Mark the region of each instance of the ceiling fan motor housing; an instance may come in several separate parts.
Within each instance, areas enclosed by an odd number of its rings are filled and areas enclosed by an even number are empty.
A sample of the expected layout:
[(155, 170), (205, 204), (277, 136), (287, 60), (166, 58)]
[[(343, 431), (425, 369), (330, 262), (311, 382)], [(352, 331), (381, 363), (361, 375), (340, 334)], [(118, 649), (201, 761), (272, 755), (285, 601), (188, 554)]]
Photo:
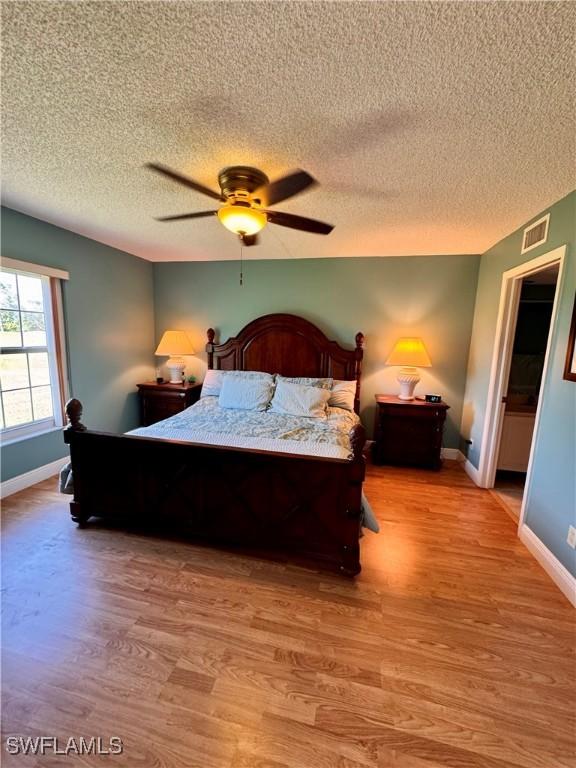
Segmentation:
[(232, 166), (224, 169), (218, 174), (218, 179), (222, 194), (229, 202), (250, 201), (252, 195), (256, 190), (269, 184), (269, 179), (263, 172), (258, 169), (246, 166)]

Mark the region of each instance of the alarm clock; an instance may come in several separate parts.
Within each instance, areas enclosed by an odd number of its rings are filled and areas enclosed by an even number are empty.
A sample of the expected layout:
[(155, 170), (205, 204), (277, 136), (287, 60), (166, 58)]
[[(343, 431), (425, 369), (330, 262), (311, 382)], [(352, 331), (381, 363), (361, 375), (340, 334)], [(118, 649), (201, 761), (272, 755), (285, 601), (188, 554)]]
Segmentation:
[(439, 403), (443, 400), (441, 395), (433, 394), (426, 394), (425, 396), (425, 400), (426, 402), (435, 403)]

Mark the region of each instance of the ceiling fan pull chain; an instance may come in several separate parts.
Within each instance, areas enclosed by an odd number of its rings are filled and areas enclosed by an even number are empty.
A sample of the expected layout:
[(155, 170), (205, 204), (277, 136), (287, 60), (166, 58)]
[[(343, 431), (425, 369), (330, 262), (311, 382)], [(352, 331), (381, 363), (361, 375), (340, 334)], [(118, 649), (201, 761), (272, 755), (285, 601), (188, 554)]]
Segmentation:
[(243, 286), (243, 243), (241, 239), (240, 252), (240, 286)]

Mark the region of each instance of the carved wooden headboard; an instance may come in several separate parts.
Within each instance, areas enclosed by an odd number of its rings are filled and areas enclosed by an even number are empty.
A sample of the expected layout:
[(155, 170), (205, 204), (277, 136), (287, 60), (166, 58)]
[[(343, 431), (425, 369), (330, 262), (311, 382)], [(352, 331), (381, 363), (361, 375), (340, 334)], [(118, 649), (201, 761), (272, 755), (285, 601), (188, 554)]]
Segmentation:
[(337, 343), (328, 339), (322, 331), (309, 321), (291, 314), (269, 314), (253, 320), (236, 335), (222, 344), (214, 344), (215, 332), (211, 327), (207, 332), (208, 341), (206, 348), (208, 359), (208, 368), (223, 370), (255, 370), (295, 377), (323, 376), (344, 380), (356, 380), (355, 411), (359, 413), (361, 366), (363, 355), (364, 336), (360, 331), (355, 338), (355, 350), (344, 349)]

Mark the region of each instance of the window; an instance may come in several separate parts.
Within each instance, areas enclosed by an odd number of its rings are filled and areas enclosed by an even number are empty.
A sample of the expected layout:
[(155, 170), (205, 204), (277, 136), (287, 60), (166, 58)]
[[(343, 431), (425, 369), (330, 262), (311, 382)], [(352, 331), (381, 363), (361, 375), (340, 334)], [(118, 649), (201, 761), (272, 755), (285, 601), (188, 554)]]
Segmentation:
[(62, 330), (60, 280), (54, 274), (68, 276), (50, 268), (3, 259), (0, 275), (0, 426), (3, 440), (8, 441), (47, 431), (63, 424), (63, 404), (66, 393)]

